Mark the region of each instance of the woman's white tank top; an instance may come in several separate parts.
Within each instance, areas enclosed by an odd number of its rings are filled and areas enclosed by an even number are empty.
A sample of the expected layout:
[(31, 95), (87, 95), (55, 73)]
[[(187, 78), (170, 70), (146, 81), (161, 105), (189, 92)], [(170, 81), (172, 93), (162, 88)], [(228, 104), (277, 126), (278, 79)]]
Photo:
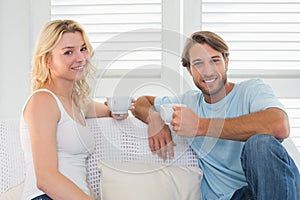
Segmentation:
[[(58, 97), (54, 93), (47, 89), (38, 89), (27, 99), (23, 108), (20, 123), (21, 142), (24, 153), (26, 170), (25, 183), (22, 199), (27, 200), (43, 194), (36, 186), (36, 178), (34, 170), (30, 137), (28, 126), (24, 120), (23, 115), (24, 110), (28, 102), (32, 95), (38, 92), (47, 92), (53, 95), (61, 113), (61, 117), (58, 123), (56, 136), (58, 156), (58, 168), (61, 173), (72, 181), (87, 194), (90, 195), (90, 193), (87, 182), (87, 176), (86, 159), (91, 154), (94, 149), (94, 137), (87, 127), (76, 122), (68, 115)], [(47, 149), (47, 146), (43, 147)]]

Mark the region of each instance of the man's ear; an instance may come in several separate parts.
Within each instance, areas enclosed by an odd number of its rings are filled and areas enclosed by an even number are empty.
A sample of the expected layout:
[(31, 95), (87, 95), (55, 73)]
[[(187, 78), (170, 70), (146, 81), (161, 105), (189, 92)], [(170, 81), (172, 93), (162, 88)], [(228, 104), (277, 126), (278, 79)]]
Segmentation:
[(188, 67), (186, 67), (187, 70), (192, 77), (191, 69), (189, 65)]
[(228, 67), (229, 59), (227, 56), (225, 59), (225, 71), (227, 72), (228, 71)]

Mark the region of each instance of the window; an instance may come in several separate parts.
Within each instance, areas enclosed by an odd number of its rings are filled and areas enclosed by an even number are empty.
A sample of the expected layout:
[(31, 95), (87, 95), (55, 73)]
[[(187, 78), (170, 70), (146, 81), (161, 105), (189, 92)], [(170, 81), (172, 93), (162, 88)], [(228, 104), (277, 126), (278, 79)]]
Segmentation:
[[(168, 23), (167, 18), (176, 20), (177, 8), (178, 0), (172, 2), (168, 2), (160, 0), (128, 0), (124, 1), (120, 0), (51, 0), (51, 19), (73, 19), (81, 23), (84, 27), (88, 34), (95, 51), (95, 55), (93, 58), (93, 63), (98, 69), (98, 82), (95, 91), (95, 98), (100, 98), (114, 94), (127, 93), (135, 90), (133, 95), (142, 91), (152, 90), (147, 86), (158, 82), (160, 83), (156, 85), (163, 93), (172, 91), (174, 89), (164, 87), (165, 83), (163, 83), (164, 78), (170, 71), (168, 66), (175, 66), (171, 63), (179, 64), (179, 40), (174, 46), (175, 41), (167, 42), (175, 37), (173, 33), (180, 25), (176, 23)], [(174, 52), (177, 60), (172, 59)], [(145, 79), (149, 83), (145, 85)]]
[(115, 69), (133, 69), (139, 66), (147, 66), (151, 68), (160, 68), (161, 64), (161, 57), (160, 50), (161, 46), (162, 10), (162, 5), (161, 0), (130, 0), (126, 1), (114, 0), (107, 1), (103, 0), (84, 1), (72, 0), (51, 0), (51, 19), (73, 19), (81, 23), (87, 31), (91, 42), (95, 50), (95, 56), (97, 61), (96, 66), (102, 69), (106, 68)]
[(299, 24), (300, 20), (300, 1), (289, 1), (277, 0), (253, 1), (241, 0), (237, 1), (225, 0), (203, 0), (202, 11), (202, 29), (211, 30), (220, 33), (228, 43), (231, 48), (231, 54), (233, 58), (231, 61), (231, 69), (241, 69), (241, 64), (245, 70), (249, 69), (257, 72), (262, 71), (262, 72), (278, 70), (291, 71), (299, 73), (300, 56), (300, 29)]

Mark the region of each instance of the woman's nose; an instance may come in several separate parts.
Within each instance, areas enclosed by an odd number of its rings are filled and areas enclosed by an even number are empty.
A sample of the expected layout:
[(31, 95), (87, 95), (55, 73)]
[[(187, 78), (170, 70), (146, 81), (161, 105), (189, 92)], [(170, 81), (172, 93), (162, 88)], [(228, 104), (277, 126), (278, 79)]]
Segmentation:
[(80, 51), (80, 53), (79, 51), (76, 55), (76, 62), (81, 62), (85, 60), (86, 60), (86, 54)]

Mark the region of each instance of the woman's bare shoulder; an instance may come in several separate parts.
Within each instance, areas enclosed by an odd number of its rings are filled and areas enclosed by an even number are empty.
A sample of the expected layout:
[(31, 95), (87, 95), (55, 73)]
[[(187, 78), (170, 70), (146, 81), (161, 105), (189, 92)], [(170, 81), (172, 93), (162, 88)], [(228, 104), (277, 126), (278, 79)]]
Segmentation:
[(60, 117), (60, 112), (55, 97), (50, 93), (46, 91), (40, 91), (33, 94), (32, 94), (25, 107), (23, 112), (25, 120), (29, 118), (46, 118), (59, 119)]

